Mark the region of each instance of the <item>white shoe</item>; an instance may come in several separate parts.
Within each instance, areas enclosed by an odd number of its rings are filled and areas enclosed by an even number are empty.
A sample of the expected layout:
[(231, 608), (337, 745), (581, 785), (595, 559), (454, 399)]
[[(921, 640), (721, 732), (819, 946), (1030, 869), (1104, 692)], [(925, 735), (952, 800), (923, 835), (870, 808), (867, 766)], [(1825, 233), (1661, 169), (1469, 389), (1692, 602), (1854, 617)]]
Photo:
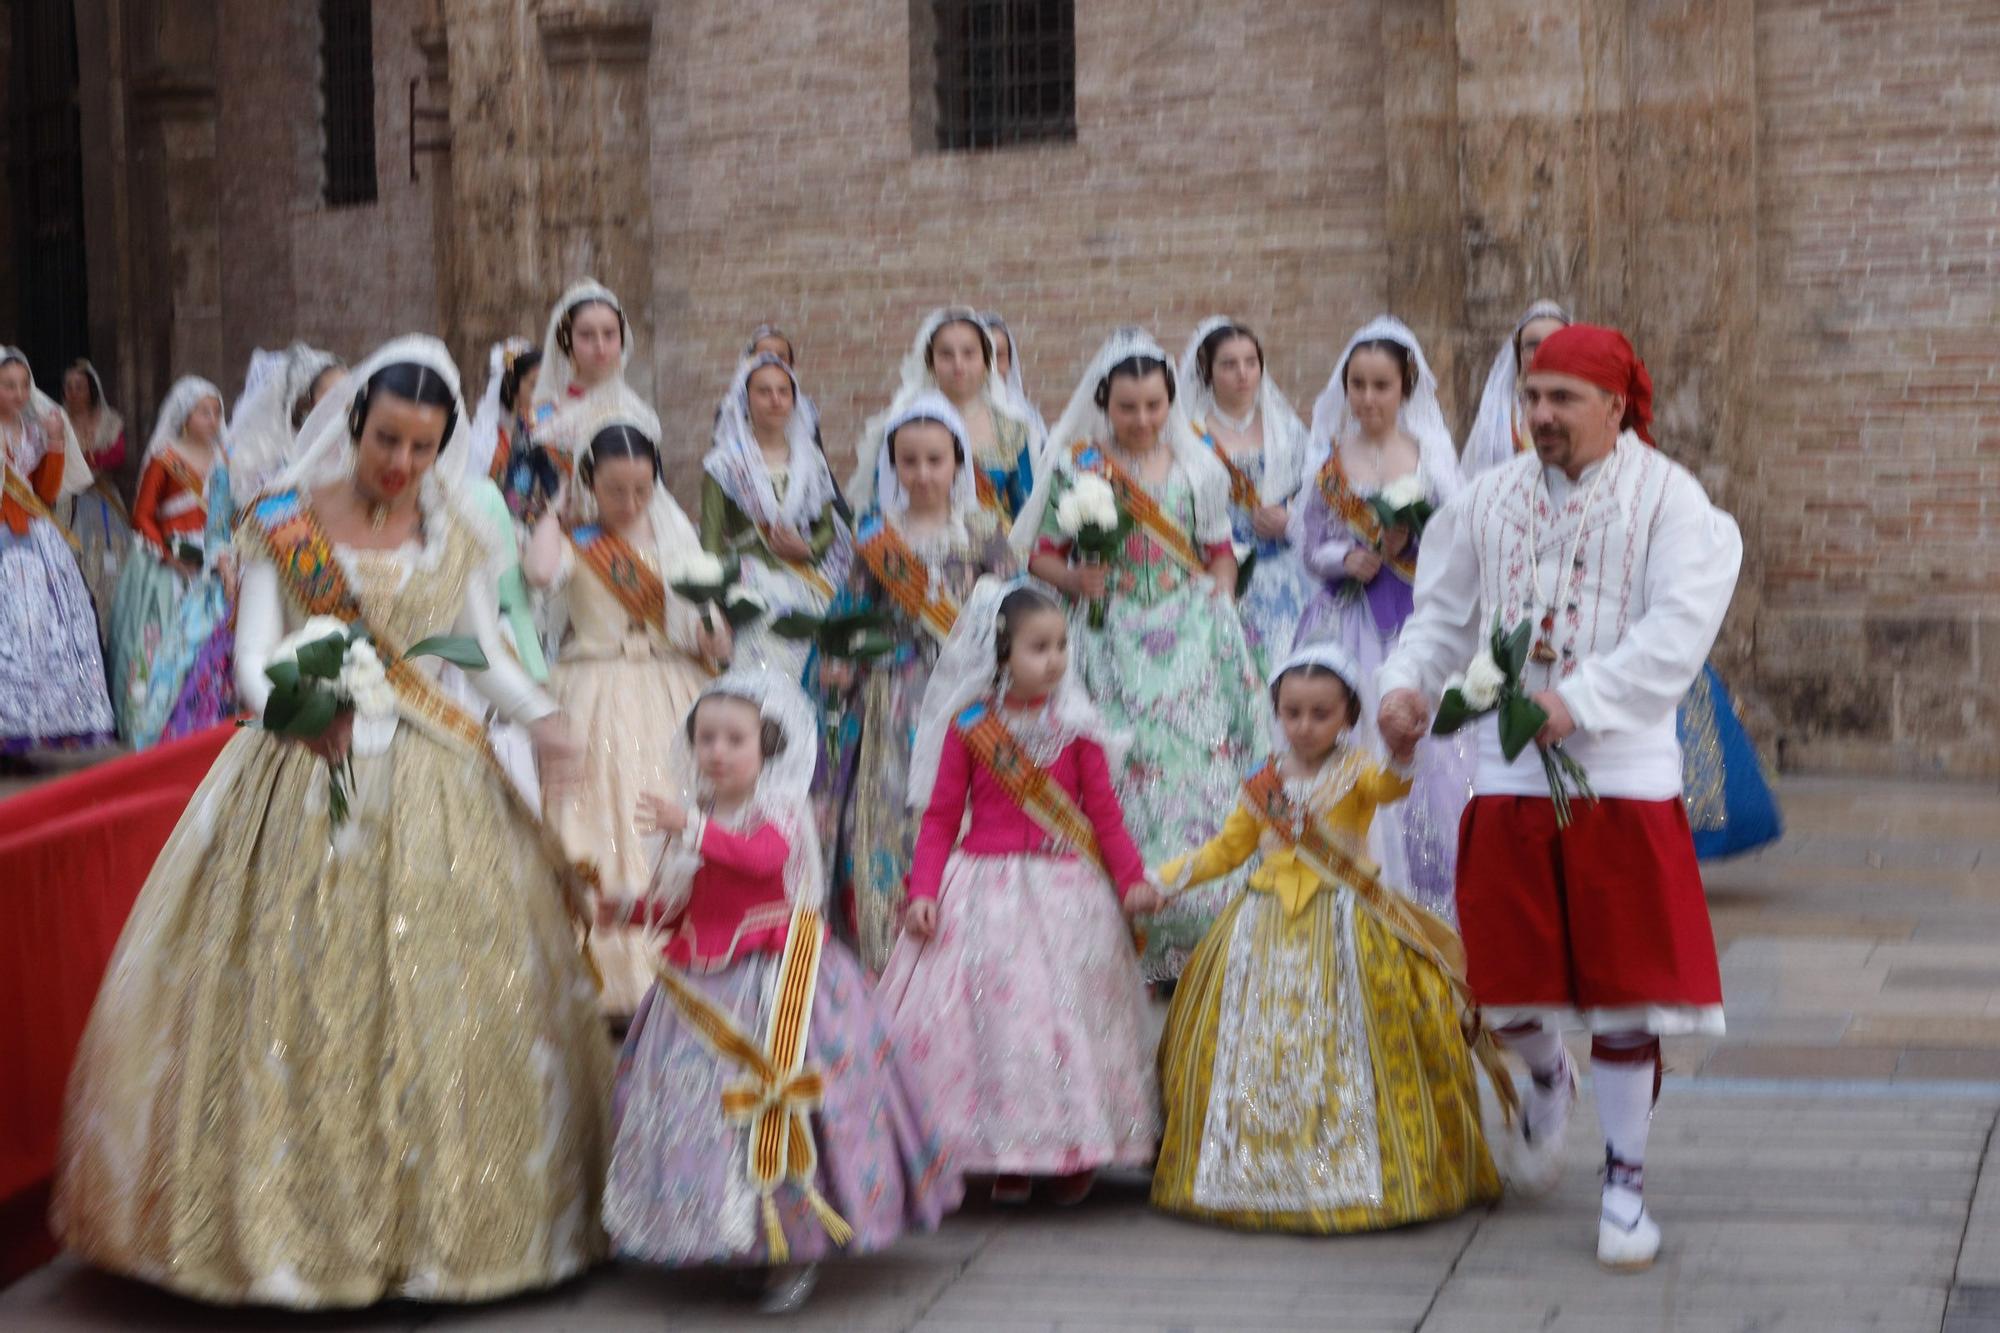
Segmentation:
[(1600, 1265), (1613, 1272), (1637, 1272), (1647, 1269), (1653, 1264), (1661, 1246), (1662, 1236), (1661, 1229), (1644, 1207), (1629, 1228), (1616, 1221), (1607, 1213), (1601, 1212), (1597, 1250), (1597, 1259)]
[(1575, 1063), (1565, 1049), (1562, 1056), (1562, 1066), (1551, 1087), (1545, 1091), (1532, 1079), (1522, 1105), (1519, 1126), (1513, 1144), (1508, 1181), (1518, 1193), (1531, 1198), (1549, 1194), (1560, 1180), (1563, 1163), (1563, 1153), (1569, 1122), (1578, 1098), (1578, 1080)]
[(757, 1308), (760, 1314), (773, 1315), (793, 1313), (802, 1307), (816, 1286), (818, 1274), (818, 1264), (787, 1265), (773, 1270)]

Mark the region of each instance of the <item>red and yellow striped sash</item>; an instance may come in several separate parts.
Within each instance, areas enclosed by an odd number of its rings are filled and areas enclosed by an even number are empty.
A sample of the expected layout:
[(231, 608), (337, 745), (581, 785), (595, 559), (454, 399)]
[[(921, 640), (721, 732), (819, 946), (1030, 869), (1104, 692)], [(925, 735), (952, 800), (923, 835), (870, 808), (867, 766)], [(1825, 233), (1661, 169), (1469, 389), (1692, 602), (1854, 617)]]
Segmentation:
[(741, 1067), (745, 1076), (722, 1089), (720, 1106), (729, 1121), (749, 1124), (748, 1175), (761, 1200), (770, 1263), (785, 1263), (789, 1256), (774, 1197), (777, 1187), (788, 1179), (801, 1190), (834, 1244), (845, 1245), (852, 1239), (852, 1230), (819, 1193), (816, 1182), (817, 1152), (809, 1118), (825, 1098), (825, 1074), (804, 1062), (823, 939), (821, 920), (813, 909), (798, 906), (792, 914), (764, 1040), (761, 1046), (687, 981), (678, 970), (662, 962), (656, 969), (658, 980), (685, 1020), (717, 1054)]

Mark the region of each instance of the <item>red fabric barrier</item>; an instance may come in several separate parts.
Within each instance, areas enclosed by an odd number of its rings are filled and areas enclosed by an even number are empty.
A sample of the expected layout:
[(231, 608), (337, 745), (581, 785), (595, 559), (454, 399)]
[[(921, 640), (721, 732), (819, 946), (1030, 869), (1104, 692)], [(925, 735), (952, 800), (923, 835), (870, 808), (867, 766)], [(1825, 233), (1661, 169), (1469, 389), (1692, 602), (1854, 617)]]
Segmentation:
[(0, 803), (0, 973), (0, 1284), (46, 1260), (52, 1248), (44, 1226), (45, 1204), (57, 1149), (63, 1095), (72, 1059), (107, 964), (139, 889), (191, 796), (236, 728), (226, 725), (50, 783)]

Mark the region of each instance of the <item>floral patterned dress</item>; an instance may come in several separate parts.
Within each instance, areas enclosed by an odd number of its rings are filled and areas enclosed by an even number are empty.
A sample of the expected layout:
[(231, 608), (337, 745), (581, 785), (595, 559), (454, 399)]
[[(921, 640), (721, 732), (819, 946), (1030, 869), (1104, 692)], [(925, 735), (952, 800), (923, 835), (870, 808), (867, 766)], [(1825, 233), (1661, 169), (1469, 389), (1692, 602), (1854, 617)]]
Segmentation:
[[(833, 757), (824, 802), (828, 846), (832, 847), (835, 920), (871, 975), (882, 970), (893, 944), (922, 812), (907, 807), (908, 772), (919, 708), (942, 642), (895, 602), (864, 558), (857, 555), (847, 585), (833, 605), (835, 615), (872, 607), (889, 615), (895, 648), (885, 656), (857, 664), (853, 683), (841, 693), (833, 711)], [(930, 543), (903, 537), (928, 570), (932, 592), (961, 603), (981, 575), (1011, 575), (1015, 562), (1004, 533), (990, 514), (974, 511), (960, 525)], [(869, 543), (885, 520), (872, 510), (857, 525), (857, 545)]]
[[(1290, 651), (1301, 617), (1317, 592), (1317, 586), (1286, 534), (1274, 539), (1260, 539), (1254, 530), (1251, 508), (1231, 501), (1230, 514), (1234, 542), (1254, 548), (1256, 561), (1237, 610), (1260, 678), (1268, 675), (1272, 666)], [(1261, 486), (1266, 465), (1262, 449), (1229, 459), (1255, 486)]]
[[(1114, 776), (1129, 828), (1149, 865), (1212, 837), (1233, 805), (1240, 780), (1269, 751), (1268, 714), (1241, 623), (1207, 581), (1185, 570), (1152, 535), (1136, 527), (1109, 568), (1104, 628), (1090, 629), (1086, 604), (1079, 603), (1072, 614), (1071, 651), (1088, 693), (1112, 731), (1129, 733), (1131, 744), (1124, 765)], [(1243, 883), (1240, 872), (1178, 898), (1144, 923), (1148, 940), (1141, 967), (1149, 981), (1175, 978), (1216, 914)], [(1197, 528), (1194, 482), (1178, 460), (1164, 481), (1145, 488), (1164, 514), (1190, 533)], [(1041, 550), (1067, 553), (1068, 541), (1057, 522), (1058, 501), (1071, 481), (1068, 471), (1057, 477), (1041, 530)]]

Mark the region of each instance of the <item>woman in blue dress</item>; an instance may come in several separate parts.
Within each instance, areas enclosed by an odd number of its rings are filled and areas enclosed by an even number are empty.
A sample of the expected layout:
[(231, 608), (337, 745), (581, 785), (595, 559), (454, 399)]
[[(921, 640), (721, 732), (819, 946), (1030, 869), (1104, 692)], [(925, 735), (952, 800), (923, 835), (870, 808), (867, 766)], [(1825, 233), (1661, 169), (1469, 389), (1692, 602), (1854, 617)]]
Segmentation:
[(1229, 475), (1232, 536), (1239, 563), (1254, 553), (1255, 562), (1237, 609), (1260, 677), (1290, 650), (1301, 616), (1318, 589), (1287, 533), (1293, 502), (1303, 487), (1307, 429), (1266, 371), (1263, 343), (1247, 325), (1219, 314), (1203, 321), (1195, 330), (1180, 361), (1180, 383), (1186, 388), (1190, 422)]

